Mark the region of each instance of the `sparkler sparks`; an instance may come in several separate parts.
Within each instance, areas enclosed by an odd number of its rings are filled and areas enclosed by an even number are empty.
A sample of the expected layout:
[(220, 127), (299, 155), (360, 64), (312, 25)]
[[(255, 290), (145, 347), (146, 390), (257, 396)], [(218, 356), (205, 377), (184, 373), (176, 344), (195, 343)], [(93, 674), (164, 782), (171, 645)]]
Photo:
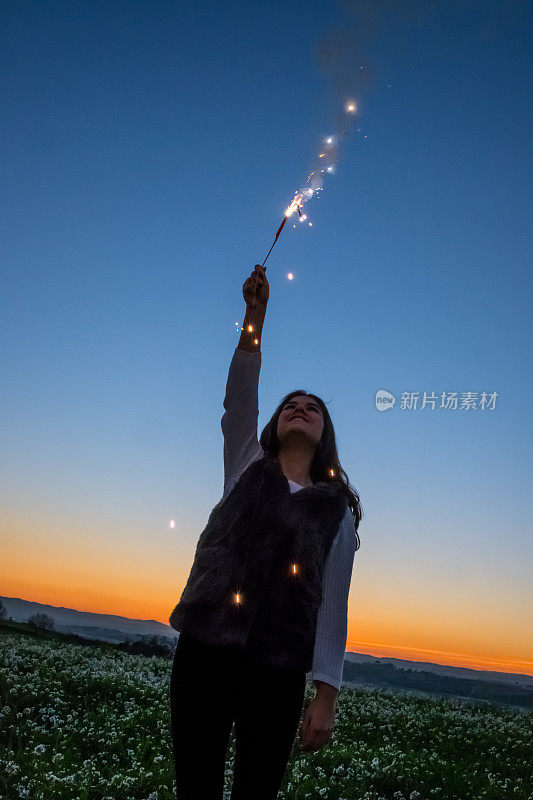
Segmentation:
[[(323, 168), (314, 170), (309, 174), (306, 183), (311, 185), (297, 190), (291, 202), (285, 211), (284, 217), (277, 231), (273, 242), (261, 266), (263, 268), (282, 231), (288, 219), (297, 211), (300, 223), (307, 219), (307, 215), (302, 214), (302, 205), (313, 196), (318, 197), (323, 188), (324, 173), (334, 173), (337, 156), (337, 150), (338, 136), (328, 135), (324, 140), (325, 147), (324, 152), (318, 153), (318, 159), (325, 159)], [(357, 103), (353, 100), (348, 100), (344, 107), (346, 113), (353, 114), (357, 113)], [(255, 287), (254, 289), (254, 298), (252, 302), (252, 312), (255, 304)], [(247, 331), (253, 332), (253, 328), (250, 324)], [(339, 134), (345, 134), (345, 127)], [(308, 222), (309, 227), (313, 226), (313, 222)], [(292, 273), (289, 273), (289, 280), (291, 277)]]

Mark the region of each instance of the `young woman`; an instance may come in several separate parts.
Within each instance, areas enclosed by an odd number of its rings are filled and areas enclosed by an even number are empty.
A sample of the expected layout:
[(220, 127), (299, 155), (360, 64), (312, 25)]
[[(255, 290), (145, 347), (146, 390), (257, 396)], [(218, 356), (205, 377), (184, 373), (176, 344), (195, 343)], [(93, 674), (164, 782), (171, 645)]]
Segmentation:
[[(242, 286), (246, 309), (240, 341), (230, 365), (221, 424), (224, 437), (224, 492), (199, 539), (189, 579), (168, 622), (180, 633), (172, 667), (170, 687), (171, 725), (178, 800), (223, 800), (226, 755), (231, 729), (235, 725), (235, 761), (231, 800), (275, 800), (298, 732), (301, 750), (318, 750), (331, 739), (341, 681), (347, 629), (347, 603), (355, 550), (360, 546), (357, 530), (362, 514), (359, 498), (339, 463), (332, 420), (322, 399), (299, 389), (285, 395), (257, 441), (258, 391), (261, 334), (270, 293), (265, 269), (257, 266)], [(317, 692), (302, 716), (306, 679), (310, 675)]]

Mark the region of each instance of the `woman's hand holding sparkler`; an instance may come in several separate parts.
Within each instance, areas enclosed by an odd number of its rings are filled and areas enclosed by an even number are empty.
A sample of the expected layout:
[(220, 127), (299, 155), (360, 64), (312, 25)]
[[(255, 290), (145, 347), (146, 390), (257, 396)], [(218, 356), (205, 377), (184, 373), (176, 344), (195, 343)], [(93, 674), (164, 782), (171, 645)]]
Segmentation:
[(267, 267), (263, 267), (256, 265), (250, 276), (245, 281), (243, 285), (243, 296), (247, 306), (266, 306), (269, 299), (269, 285), (266, 276), (266, 271)]
[(260, 350), (261, 335), (269, 297), (269, 285), (266, 275), (266, 267), (256, 265), (250, 275), (245, 281), (242, 288), (244, 298), (246, 305), (246, 310), (238, 348), (250, 352), (256, 352)]

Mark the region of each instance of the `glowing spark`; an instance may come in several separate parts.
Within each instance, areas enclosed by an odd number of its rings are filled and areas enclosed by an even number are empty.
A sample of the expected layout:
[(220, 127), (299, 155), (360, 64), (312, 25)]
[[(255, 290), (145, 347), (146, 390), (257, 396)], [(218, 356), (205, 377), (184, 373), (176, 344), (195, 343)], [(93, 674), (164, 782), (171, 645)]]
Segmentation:
[(357, 111), (357, 107), (355, 102), (350, 101), (350, 102), (346, 104), (346, 111), (349, 113), (354, 113)]
[(308, 225), (311, 226), (314, 224), (311, 222), (309, 222)]
[(287, 277), (289, 280), (293, 280), (294, 276), (293, 277), (293, 273), (289, 272), (287, 275)]
[(328, 166), (327, 170), (330, 174), (331, 173), (334, 171), (334, 167), (330, 165), (331, 166)]
[(235, 603), (239, 604), (240, 602), (241, 604), (241, 595), (238, 593), (236, 593), (235, 596)]
[(257, 338), (256, 340), (255, 338), (254, 342), (257, 346), (259, 344), (259, 340)]
[(175, 520), (170, 520), (170, 521), (169, 525), (171, 529), (174, 529), (175, 527)]
[(297, 194), (285, 212), (285, 217), (287, 218), (291, 216), (298, 208), (299, 210), (299, 204), (300, 196), (301, 195)]
[(330, 469), (330, 476), (333, 477), (334, 477), (335, 473), (334, 469)]
[(332, 138), (331, 136), (327, 138), (326, 141), (327, 144), (332, 144), (333, 142), (333, 136)]
[(296, 574), (297, 572), (297, 564), (292, 564), (292, 570), (293, 574)]
[(319, 158), (322, 158), (326, 156), (326, 153), (321, 153), (319, 156)]
[(252, 325), (248, 325), (248, 331), (251, 332), (253, 331), (253, 327)]

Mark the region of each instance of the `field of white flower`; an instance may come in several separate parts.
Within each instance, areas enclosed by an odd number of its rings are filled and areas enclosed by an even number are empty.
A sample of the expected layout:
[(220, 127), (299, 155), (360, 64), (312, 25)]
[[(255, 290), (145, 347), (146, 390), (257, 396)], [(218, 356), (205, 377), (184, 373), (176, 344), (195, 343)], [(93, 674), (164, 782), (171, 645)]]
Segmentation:
[[(132, 656), (109, 647), (73, 645), (14, 633), (1, 633), (0, 638), (0, 798), (39, 800), (171, 800), (175, 799), (170, 730), (169, 689), (171, 660), (156, 657)], [(394, 694), (389, 691), (341, 687), (334, 735), (329, 745), (318, 751), (304, 753), (294, 748), (279, 800), (467, 800), (532, 800), (531, 763), (533, 735), (532, 715), (490, 706)], [(228, 752), (226, 789), (230, 790), (234, 757), (233, 737)], [(314, 687), (307, 685), (306, 703), (314, 693)]]

